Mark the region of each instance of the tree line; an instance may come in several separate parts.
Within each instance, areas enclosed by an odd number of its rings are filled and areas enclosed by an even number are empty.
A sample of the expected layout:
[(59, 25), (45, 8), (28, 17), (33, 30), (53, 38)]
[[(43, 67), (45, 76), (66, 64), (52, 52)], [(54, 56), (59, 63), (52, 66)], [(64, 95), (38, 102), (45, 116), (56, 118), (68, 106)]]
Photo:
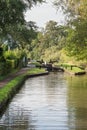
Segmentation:
[(47, 22), (45, 28), (44, 28), (40, 31), (38, 31), (38, 28), (35, 22), (31, 21), (27, 22), (25, 20), (24, 15), (27, 9), (31, 9), (32, 7), (38, 3), (42, 3), (45, 1), (41, 0), (1, 0), (0, 3), (0, 45), (5, 51), (12, 50), (23, 50), (27, 55), (30, 58), (38, 60), (42, 60), (41, 59), (49, 61), (51, 60), (56, 61), (66, 62), (70, 60), (79, 62), (77, 61), (87, 62), (87, 13), (87, 1), (85, 0), (54, 0), (54, 2), (55, 8), (60, 9), (62, 10), (66, 17), (66, 24), (62, 25), (60, 25), (55, 21), (49, 20), (51, 21)]
[[(55, 21), (49, 21), (46, 25), (45, 29), (42, 32), (38, 33), (38, 34), (37, 38), (33, 41), (32, 45), (35, 46), (35, 47), (30, 55), (37, 58), (39, 57), (50, 60), (51, 59), (56, 60), (58, 59), (63, 60), (63, 57), (65, 61), (67, 61), (71, 59), (73, 61), (80, 62), (81, 60), (81, 63), (87, 63), (87, 1), (85, 0), (55, 0), (54, 2), (55, 8), (62, 10), (65, 16), (65, 17), (66, 22), (65, 25), (57, 25), (59, 24)], [(66, 57), (63, 56), (66, 55)]]

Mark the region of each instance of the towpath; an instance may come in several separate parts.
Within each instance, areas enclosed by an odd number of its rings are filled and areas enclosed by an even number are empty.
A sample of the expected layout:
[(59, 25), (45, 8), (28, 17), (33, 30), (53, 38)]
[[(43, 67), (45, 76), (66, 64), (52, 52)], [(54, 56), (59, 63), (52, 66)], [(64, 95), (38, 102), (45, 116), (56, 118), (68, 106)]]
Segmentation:
[(0, 88), (1, 88), (5, 85), (10, 81), (16, 77), (22, 74), (24, 74), (30, 69), (27, 67), (25, 68), (23, 68), (18, 71), (18, 72), (11, 74), (9, 74), (9, 76), (3, 80), (1, 81), (0, 82)]

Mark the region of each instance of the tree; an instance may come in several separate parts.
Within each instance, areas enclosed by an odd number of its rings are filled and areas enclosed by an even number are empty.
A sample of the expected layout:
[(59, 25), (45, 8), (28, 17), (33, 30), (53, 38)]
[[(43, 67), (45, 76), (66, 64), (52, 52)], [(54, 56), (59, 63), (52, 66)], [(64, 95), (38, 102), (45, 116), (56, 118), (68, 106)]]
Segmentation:
[(47, 43), (48, 47), (55, 46), (55, 45), (59, 47), (57, 48), (61, 49), (63, 46), (63, 44), (62, 45), (61, 42), (62, 40), (62, 44), (63, 42), (63, 40), (66, 36), (67, 35), (66, 30), (66, 25), (65, 27), (61, 25), (57, 25), (59, 24), (55, 21), (50, 21), (48, 22), (47, 23), (45, 28), (45, 32), (44, 36), (45, 38), (45, 42), (47, 39)]
[(0, 3), (0, 43), (3, 43), (4, 41), (8, 43), (11, 49), (14, 49), (15, 47), (19, 47), (23, 49), (23, 48), (27, 48), (31, 42), (33, 38), (35, 38), (37, 34), (36, 30), (36, 26), (34, 22), (30, 21), (31, 22), (26, 23), (24, 16), (24, 12), (25, 13), (27, 9), (31, 9), (31, 7), (32, 7), (38, 3), (42, 3), (44, 1), (42, 0), (1, 0)]
[(52, 20), (46, 23), (45, 31), (45, 34), (44, 35), (47, 42), (47, 47), (51, 47), (53, 45), (57, 45), (58, 43), (58, 25), (56, 24), (59, 24), (55, 21), (52, 21)]
[(6, 25), (12, 25), (16, 24), (20, 22), (24, 22), (24, 13), (28, 8), (29, 7), (30, 8), (34, 5), (38, 3), (36, 2), (41, 2), (44, 0), (1, 0), (0, 3), (0, 26), (3, 30), (2, 26), (3, 27), (5, 28)]
[(68, 19), (67, 23), (68, 21), (68, 24), (70, 27), (72, 31), (71, 30), (68, 34), (67, 40), (68, 42), (67, 47), (69, 51), (69, 52), (71, 55), (75, 55), (77, 58), (78, 59), (87, 59), (87, 33), (86, 29), (87, 27), (87, 1), (85, 0), (56, 0), (55, 4), (58, 8), (59, 4), (62, 9), (63, 9), (64, 13), (66, 13)]
[(34, 4), (35, 6), (38, 2), (40, 3), (44, 1), (42, 0), (1, 0), (0, 3), (0, 35), (5, 36), (9, 33), (7, 32), (12, 30), (10, 29), (14, 29), (15, 32), (15, 26), (16, 28), (20, 25), (23, 25), (25, 23), (24, 14), (28, 8), (30, 9)]
[[(33, 41), (31, 44), (32, 48), (31, 53), (32, 58), (36, 58), (37, 59), (43, 57), (45, 57), (46, 60), (47, 56), (50, 61), (49, 57), (50, 58), (54, 59), (59, 58), (59, 53), (58, 53), (65, 45), (65, 39), (67, 35), (67, 27), (58, 25), (59, 24), (55, 21), (50, 21), (48, 22), (47, 22), (46, 26), (43, 31), (38, 33), (37, 38), (34, 40)], [(50, 56), (47, 55), (49, 54)]]
[[(12, 30), (8, 32), (7, 36), (4, 38), (5, 44), (9, 46), (10, 49), (16, 49), (14, 48), (25, 49), (25, 47), (28, 51), (30, 48), (32, 40), (36, 38), (37, 34), (37, 27), (34, 22), (30, 21), (31, 22), (26, 22), (25, 25), (21, 25), (21, 28), (20, 25), (17, 29), (16, 27), (12, 29)], [(32, 22), (32, 27), (31, 25)]]

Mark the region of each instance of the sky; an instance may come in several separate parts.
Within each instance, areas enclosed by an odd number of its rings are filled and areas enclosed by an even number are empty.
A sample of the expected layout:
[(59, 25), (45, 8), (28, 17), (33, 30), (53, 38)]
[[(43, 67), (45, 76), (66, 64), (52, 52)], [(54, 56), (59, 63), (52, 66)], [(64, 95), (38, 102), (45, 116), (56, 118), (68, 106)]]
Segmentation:
[(63, 24), (64, 18), (63, 14), (62, 13), (62, 12), (55, 10), (57, 9), (53, 6), (52, 2), (55, 0), (46, 0), (47, 3), (39, 4), (36, 6), (32, 7), (32, 9), (27, 11), (25, 15), (26, 22), (27, 21), (33, 21), (37, 23), (35, 24), (39, 27), (45, 27), (46, 23), (50, 21), (51, 20), (58, 22), (59, 24)]

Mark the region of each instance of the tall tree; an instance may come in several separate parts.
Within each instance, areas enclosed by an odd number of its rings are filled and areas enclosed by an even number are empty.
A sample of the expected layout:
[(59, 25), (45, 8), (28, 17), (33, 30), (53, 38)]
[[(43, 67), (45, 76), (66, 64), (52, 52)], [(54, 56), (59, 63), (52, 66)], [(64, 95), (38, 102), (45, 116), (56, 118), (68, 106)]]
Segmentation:
[(60, 45), (60, 41), (62, 40), (62, 38), (66, 36), (66, 30), (65, 32), (66, 28), (66, 27), (58, 25), (59, 24), (55, 21), (50, 21), (48, 22), (47, 23), (45, 29), (45, 31), (44, 36), (47, 41), (47, 43), (48, 47), (55, 46), (55, 45), (59, 47), (59, 48), (63, 47)]
[(31, 7), (39, 2), (40, 3), (44, 1), (42, 0), (0, 0), (0, 34), (5, 34), (5, 36), (8, 32), (8, 30), (9, 26), (11, 30), (11, 26), (12, 27), (19, 24), (24, 24), (25, 20), (24, 17), (24, 13), (28, 8), (30, 9)]
[(68, 24), (70, 25), (72, 31), (69, 32), (68, 36), (67, 40), (68, 38), (68, 43), (67, 48), (69, 49), (69, 53), (72, 55), (78, 56), (76, 57), (79, 59), (87, 59), (87, 33), (86, 29), (87, 27), (87, 0), (56, 0), (55, 4), (58, 8), (60, 4), (60, 6), (66, 14), (68, 17), (67, 16), (68, 20)]
[(32, 42), (31, 47), (32, 45), (32, 49), (31, 51), (32, 57), (37, 59), (43, 57), (45, 57), (46, 60), (47, 56), (50, 61), (50, 57), (52, 59), (57, 59), (59, 55), (56, 54), (60, 54), (58, 52), (64, 47), (65, 43), (65, 38), (67, 35), (67, 28), (64, 26), (57, 25), (59, 24), (55, 21), (52, 21), (52, 20), (48, 22), (47, 21), (46, 26), (43, 31), (38, 33), (37, 38)]
[(31, 22), (26, 23), (24, 15), (27, 9), (31, 9), (31, 7), (32, 7), (38, 3), (42, 3), (44, 1), (42, 0), (0, 0), (0, 44), (4, 42), (4, 41), (8, 41), (10, 48), (14, 48), (18, 46), (22, 48), (25, 48), (27, 44), (28, 47), (33, 38), (35, 38), (37, 33), (36, 32), (36, 27), (35, 23), (30, 21)]

